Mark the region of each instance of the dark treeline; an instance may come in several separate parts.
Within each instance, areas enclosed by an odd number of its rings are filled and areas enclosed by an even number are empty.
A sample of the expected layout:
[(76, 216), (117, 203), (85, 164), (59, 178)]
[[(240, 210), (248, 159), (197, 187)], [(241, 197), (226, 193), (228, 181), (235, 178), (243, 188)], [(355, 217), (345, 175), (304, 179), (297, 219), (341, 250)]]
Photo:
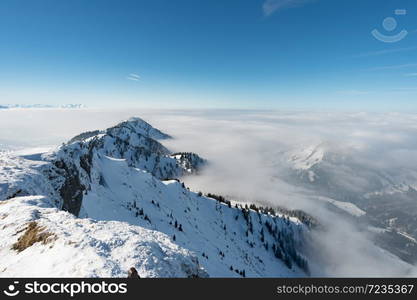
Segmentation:
[[(301, 210), (291, 210), (281, 207), (277, 206), (273, 207), (264, 206), (258, 206), (254, 204), (250, 204), (248, 208), (257, 212), (265, 214), (269, 214), (273, 216), (277, 216), (278, 214), (282, 214), (290, 217), (294, 217), (300, 220), (304, 224), (311, 229), (316, 227), (320, 224), (315, 218)], [(206, 196), (214, 199), (221, 203), (226, 203), (230, 208), (231, 204), (231, 201), (227, 199), (223, 196), (211, 193), (207, 193)], [(201, 192), (198, 192), (199, 196), (203, 196)], [(237, 209), (239, 205), (236, 204), (235, 206)]]
[[(247, 205), (235, 204), (235, 209), (239, 209), (246, 224), (246, 236), (248, 239), (248, 243), (251, 247), (255, 246), (254, 242), (249, 240), (249, 237), (257, 236), (265, 249), (272, 252), (276, 258), (281, 260), (290, 270), (294, 264), (309, 274), (309, 267), (306, 258), (296, 250), (297, 242), (291, 227), (289, 217), (295, 217), (308, 227), (311, 228), (317, 226), (317, 221), (312, 217), (300, 210), (289, 210), (282, 208), (277, 208), (258, 206), (254, 204)], [(231, 207), (231, 201), (227, 199), (223, 196), (210, 193), (207, 193), (206, 196), (214, 199), (221, 203), (223, 203)], [(260, 232), (254, 232), (254, 225), (253, 227), (254, 217), (260, 224), (261, 228)], [(261, 214), (273, 216), (262, 223)], [(238, 220), (239, 216), (237, 214), (234, 220)], [(268, 233), (271, 239), (265, 238)], [(273, 240), (271, 245), (267, 242)], [(198, 196), (202, 196), (201, 191)], [(278, 217), (281, 213), (283, 216)]]

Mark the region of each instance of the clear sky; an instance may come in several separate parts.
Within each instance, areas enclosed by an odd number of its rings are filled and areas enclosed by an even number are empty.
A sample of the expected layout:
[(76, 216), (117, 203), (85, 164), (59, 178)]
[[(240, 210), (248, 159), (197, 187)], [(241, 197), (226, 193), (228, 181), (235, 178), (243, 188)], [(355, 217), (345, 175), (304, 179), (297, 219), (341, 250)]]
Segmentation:
[[(0, 104), (15, 103), (42, 103), (46, 104), (83, 103), (90, 107), (124, 105), (164, 108), (220, 107), (225, 108), (329, 109), (417, 111), (417, 0), (411, 0), (148, 0), (0, 0)], [(378, 39), (370, 32), (377, 29)]]

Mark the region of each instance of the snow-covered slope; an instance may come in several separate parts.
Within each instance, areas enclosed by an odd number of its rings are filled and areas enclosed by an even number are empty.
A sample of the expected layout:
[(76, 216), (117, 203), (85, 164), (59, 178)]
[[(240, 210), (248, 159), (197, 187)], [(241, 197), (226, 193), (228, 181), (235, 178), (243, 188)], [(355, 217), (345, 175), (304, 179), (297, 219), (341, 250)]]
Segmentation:
[[(0, 225), (3, 229), (0, 247), (0, 276), (28, 276), (26, 269), (30, 268), (33, 276), (123, 276), (128, 268), (134, 266), (142, 277), (220, 276), (225, 277), (305, 276), (308, 272), (308, 263), (303, 253), (305, 235), (309, 233), (307, 227), (296, 219), (274, 213), (270, 210), (244, 207), (219, 197), (211, 198), (189, 191), (177, 178), (184, 175), (195, 173), (205, 162), (194, 153), (172, 153), (156, 140), (170, 137), (140, 119), (133, 118), (108, 129), (81, 134), (52, 152), (19, 156), (4, 151), (0, 156), (0, 201)], [(19, 251), (19, 246), (25, 238), (25, 232), (37, 228), (39, 241)]]
[[(135, 266), (143, 277), (184, 277), (195, 276), (204, 277), (208, 275), (199, 267), (197, 258), (189, 251), (173, 243), (170, 237), (162, 233), (141, 227), (113, 221), (106, 222), (77, 218), (70, 214), (56, 208), (46, 199), (42, 196), (28, 196), (15, 198), (0, 202), (0, 222), (2, 230), (2, 239), (0, 239), (0, 256), (1, 276), (10, 277), (16, 276), (35, 277), (123, 277), (131, 266)], [(44, 242), (37, 242), (25, 249), (16, 250), (12, 248), (28, 230), (29, 224), (36, 224), (40, 229), (40, 234), (49, 235)]]
[(283, 157), (289, 167), (293, 169), (299, 178), (304, 180), (312, 186), (330, 191), (333, 190), (339, 193), (349, 193), (358, 194), (363, 197), (369, 197), (382, 195), (408, 192), (411, 190), (417, 190), (417, 172), (411, 168), (396, 169), (386, 168), (376, 168), (375, 165), (370, 165), (361, 158), (361, 153), (353, 148), (343, 148), (323, 142), (322, 143), (305, 146), (301, 146), (285, 153)]
[[(417, 259), (417, 244), (415, 240), (417, 236), (417, 172), (412, 167), (408, 168), (404, 166), (400, 168), (381, 167), (383, 163), (378, 161), (376, 152), (374, 162), (378, 167), (369, 163), (367, 159), (363, 159), (361, 151), (354, 148), (342, 147), (336, 145), (323, 142), (306, 146), (301, 146), (285, 153), (280, 164), (281, 169), (287, 167), (289, 172), (284, 175), (286, 181), (292, 184), (306, 188), (312, 194), (317, 195), (316, 199), (326, 201), (334, 207), (366, 222), (380, 228), (378, 240), (382, 246), (405, 260), (412, 263)], [(412, 239), (407, 238), (409, 235)]]

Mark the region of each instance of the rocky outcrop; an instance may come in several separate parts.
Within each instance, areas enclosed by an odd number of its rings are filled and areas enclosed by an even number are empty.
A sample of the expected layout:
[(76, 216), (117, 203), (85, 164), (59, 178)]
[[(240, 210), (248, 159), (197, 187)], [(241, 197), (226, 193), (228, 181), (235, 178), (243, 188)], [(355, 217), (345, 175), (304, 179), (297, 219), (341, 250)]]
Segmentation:
[(139, 279), (140, 277), (136, 269), (137, 268), (132, 267), (128, 270), (128, 274), (127, 278), (134, 278)]
[(56, 161), (55, 166), (63, 171), (63, 175), (64, 181), (62, 185), (58, 190), (59, 193), (62, 199), (62, 210), (67, 211), (77, 216), (79, 213), (82, 205), (83, 193), (86, 187), (80, 182), (79, 172), (77, 168), (73, 165), (68, 165), (62, 161)]

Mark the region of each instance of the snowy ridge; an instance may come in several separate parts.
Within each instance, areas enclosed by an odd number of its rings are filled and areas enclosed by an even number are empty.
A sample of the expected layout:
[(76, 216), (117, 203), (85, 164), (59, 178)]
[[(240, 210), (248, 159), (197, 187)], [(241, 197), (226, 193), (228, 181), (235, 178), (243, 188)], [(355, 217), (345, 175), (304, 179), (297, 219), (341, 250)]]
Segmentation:
[[(311, 185), (321, 186), (326, 181), (328, 189), (331, 186), (340, 190), (347, 190), (348, 188), (364, 197), (368, 198), (373, 196), (390, 195), (398, 193), (406, 193), (412, 190), (416, 190), (417, 173), (413, 170), (409, 169), (401, 170), (398, 173), (393, 170), (376, 170), (370, 166), (364, 165), (355, 155), (355, 149), (342, 149), (336, 145), (331, 145), (325, 142), (318, 143), (307, 146), (301, 146), (285, 153), (284, 160), (290, 168), (296, 171), (300, 178), (307, 179)], [(339, 180), (342, 176), (344, 180)], [(319, 179), (326, 179), (321, 181)]]
[[(20, 195), (46, 195), (52, 199), (57, 206), (78, 216), (84, 191), (89, 188), (93, 155), (98, 154), (126, 160), (129, 166), (141, 169), (151, 173), (159, 179), (171, 179), (195, 173), (204, 165), (205, 161), (196, 154), (178, 155), (172, 156), (169, 150), (156, 140), (170, 138), (170, 136), (161, 132), (139, 118), (132, 118), (104, 131), (94, 131), (80, 134), (72, 139), (67, 143), (50, 152), (44, 154), (25, 156), (13, 158), (13, 153), (6, 152), (2, 155), (4, 163), (0, 167), (4, 171), (0, 173), (0, 200)], [(39, 191), (41, 185), (42, 192)]]
[[(134, 118), (106, 130), (84, 133), (50, 153), (18, 156), (7, 152), (0, 154), (0, 201), (0, 220), (0, 228), (7, 228), (0, 246), (0, 276), (28, 276), (24, 271), (28, 268), (33, 269), (33, 276), (123, 276), (130, 267), (134, 266), (142, 277), (253, 277), (306, 276), (308, 272), (308, 263), (303, 250), (308, 228), (297, 219), (286, 217), (271, 210), (245, 207), (231, 202), (221, 197), (210, 198), (190, 191), (175, 178), (196, 172), (205, 163), (198, 155), (186, 152), (173, 154), (155, 139), (170, 138), (140, 119)], [(44, 242), (39, 241), (19, 252), (15, 248), (25, 231), (35, 224), (52, 237)]]
[(321, 144), (317, 145), (312, 145), (292, 151), (288, 154), (289, 158), (288, 159), (292, 162), (294, 169), (303, 170), (307, 170), (311, 168), (315, 165), (320, 163), (323, 160), (325, 151)]
[(106, 134), (113, 136), (117, 136), (125, 141), (128, 138), (132, 137), (132, 133), (133, 133), (157, 140), (167, 139), (172, 137), (154, 128), (148, 123), (141, 119), (136, 117), (133, 117), (128, 120), (120, 123), (117, 125), (106, 130), (99, 130), (82, 133), (71, 139), (68, 143), (72, 143), (76, 141), (81, 141), (94, 136), (101, 134)]
[(188, 174), (196, 173), (199, 167), (203, 166), (205, 161), (196, 154), (190, 153), (184, 156), (178, 157), (175, 155), (171, 155), (170, 151), (158, 141), (171, 138), (172, 137), (152, 127), (151, 125), (139, 118), (132, 118), (104, 131), (94, 131), (81, 134), (71, 139), (68, 144), (61, 147), (60, 151), (54, 153), (49, 157), (52, 159), (66, 156), (63, 152), (76, 152), (75, 155), (84, 155), (83, 159), (91, 160), (92, 151), (98, 151), (103, 154), (113, 157), (126, 159), (131, 166), (145, 170), (151, 173), (160, 179), (175, 178)]

